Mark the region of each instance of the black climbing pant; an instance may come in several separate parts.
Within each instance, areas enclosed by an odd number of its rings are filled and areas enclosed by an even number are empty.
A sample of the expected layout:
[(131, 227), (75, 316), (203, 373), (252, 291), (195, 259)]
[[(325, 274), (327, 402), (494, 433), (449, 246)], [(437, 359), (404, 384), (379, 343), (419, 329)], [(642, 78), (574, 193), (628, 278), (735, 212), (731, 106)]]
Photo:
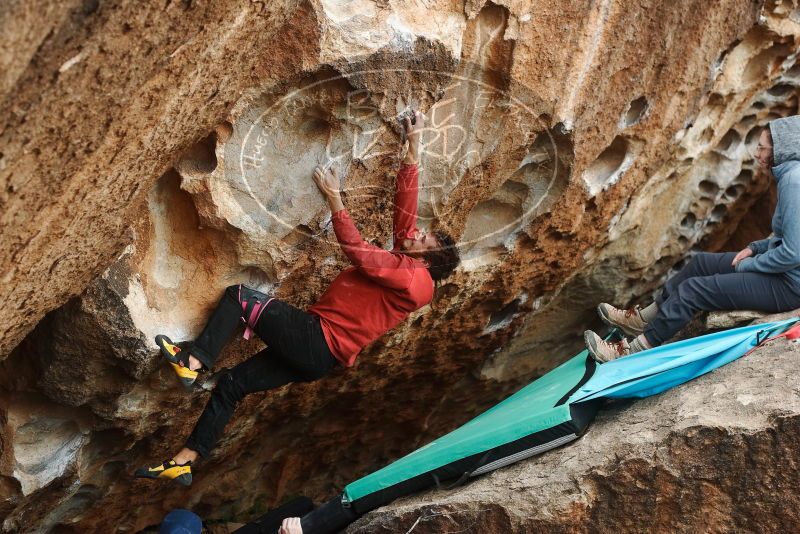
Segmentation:
[(800, 308), (800, 288), (783, 274), (737, 273), (731, 263), (736, 253), (698, 253), (677, 274), (667, 281), (657, 299), (658, 311), (656, 318), (647, 325), (644, 334), (651, 345), (655, 347), (669, 340), (692, 319), (695, 313), (702, 311), (735, 310), (750, 310), (777, 313)]
[[(248, 394), (273, 389), (292, 382), (311, 382), (328, 374), (339, 364), (329, 350), (321, 328), (319, 317), (301, 310), (279, 300), (272, 300), (263, 312), (255, 326), (255, 333), (268, 345), (265, 349), (229, 370), (222, 372), (207, 404), (186, 444), (187, 448), (197, 451), (202, 456), (207, 457), (216, 444), (239, 402)], [(242, 308), (237, 298), (238, 286), (231, 286), (226, 291), (202, 333), (189, 350), (210, 369), (224, 346), (238, 326), (242, 325)]]

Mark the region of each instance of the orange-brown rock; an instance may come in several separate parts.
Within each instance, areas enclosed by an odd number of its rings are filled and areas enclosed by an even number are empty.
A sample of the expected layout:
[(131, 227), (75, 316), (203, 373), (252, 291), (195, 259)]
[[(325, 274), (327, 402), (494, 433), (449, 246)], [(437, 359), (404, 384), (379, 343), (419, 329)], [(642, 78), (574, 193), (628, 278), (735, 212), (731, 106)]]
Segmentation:
[[(95, 2), (13, 2), (0, 15), (0, 260), (2, 267), (0, 322), (0, 511), (5, 531), (137, 531), (154, 524), (171, 508), (186, 505), (210, 520), (242, 519), (300, 492), (322, 500), (343, 485), (460, 423), (573, 353), (599, 299), (625, 304), (643, 299), (695, 248), (721, 248), (745, 224), (762, 230), (768, 209), (759, 200), (755, 224), (747, 212), (770, 186), (749, 155), (760, 128), (772, 118), (797, 113), (797, 13), (783, 1), (570, 1), (380, 0)], [(421, 224), (439, 219), (459, 237), (465, 262), (454, 276), (438, 286), (434, 302), (362, 352), (356, 368), (319, 381), (252, 396), (241, 405), (214, 457), (199, 465), (191, 491), (130, 479), (134, 467), (171, 454), (187, 435), (208, 394), (184, 395), (160, 360), (151, 338), (160, 331), (180, 340), (196, 335), (225, 286), (243, 281), (303, 307), (313, 302), (346, 263), (332, 236), (327, 209), (309, 177), (315, 164), (330, 162), (345, 176), (346, 202), (364, 235), (386, 245), (390, 234), (391, 190), (402, 144), (396, 114), (412, 106), (430, 117), (422, 163)], [(234, 342), (219, 364), (229, 367), (259, 349), (259, 342)]]

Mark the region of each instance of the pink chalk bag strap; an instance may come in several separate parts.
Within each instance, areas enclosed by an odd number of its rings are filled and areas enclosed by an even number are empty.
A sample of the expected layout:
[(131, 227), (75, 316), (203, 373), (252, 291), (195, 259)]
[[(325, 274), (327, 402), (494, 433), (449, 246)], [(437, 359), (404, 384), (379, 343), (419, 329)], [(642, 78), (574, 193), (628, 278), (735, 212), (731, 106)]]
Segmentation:
[(257, 323), (262, 313), (274, 298), (240, 284), (239, 287), (238, 300), (242, 308), (242, 314), (241, 319), (246, 325), (245, 330), (243, 335), (244, 339), (249, 340)]

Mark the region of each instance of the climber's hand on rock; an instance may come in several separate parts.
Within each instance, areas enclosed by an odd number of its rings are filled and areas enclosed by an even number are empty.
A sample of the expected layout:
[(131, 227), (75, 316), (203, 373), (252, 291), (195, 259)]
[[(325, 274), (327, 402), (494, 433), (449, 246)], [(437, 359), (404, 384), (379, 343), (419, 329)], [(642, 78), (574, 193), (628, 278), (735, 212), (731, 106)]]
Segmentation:
[(736, 255), (732, 261), (732, 266), (736, 267), (738, 263), (744, 259), (753, 255), (753, 251), (749, 248), (745, 248)]
[(300, 518), (288, 518), (283, 521), (278, 534), (302, 534), (302, 530)]
[(418, 111), (412, 111), (414, 122), (409, 115), (404, 117), (404, 125), (406, 132), (407, 140), (408, 138), (410, 144), (419, 144), (421, 133), (424, 128), (424, 115)]
[(410, 117), (406, 116), (404, 119), (404, 127), (406, 131), (406, 136), (408, 140), (408, 151), (403, 161), (404, 163), (411, 164), (416, 164), (419, 159), (419, 151), (421, 135), (424, 125), (425, 117), (420, 111), (413, 111), (415, 119), (413, 125)]
[(319, 166), (314, 170), (313, 178), (320, 192), (324, 195), (332, 213), (345, 209), (341, 198), (340, 187), (340, 180), (336, 171)]
[(315, 170), (313, 176), (315, 182), (321, 193), (328, 199), (340, 196), (340, 181), (335, 170), (325, 168), (319, 165)]

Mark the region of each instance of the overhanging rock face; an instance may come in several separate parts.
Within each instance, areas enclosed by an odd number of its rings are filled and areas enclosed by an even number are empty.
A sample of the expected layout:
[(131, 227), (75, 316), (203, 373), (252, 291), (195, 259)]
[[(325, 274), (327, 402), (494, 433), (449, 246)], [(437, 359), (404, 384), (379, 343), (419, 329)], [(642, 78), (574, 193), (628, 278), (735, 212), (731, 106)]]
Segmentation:
[(800, 354), (800, 344), (780, 339), (708, 375), (660, 395), (643, 400), (621, 403), (602, 412), (581, 440), (531, 460), (496, 471), (452, 491), (435, 491), (405, 499), (366, 515), (346, 531), (350, 534), (389, 532), (433, 533), (463, 531), (486, 533), (505, 532), (791, 532), (800, 521), (800, 497), (795, 490), (800, 482), (800, 388), (797, 384), (796, 362)]
[[(760, 128), (773, 118), (798, 113), (797, 12), (785, 1), (647, 2), (556, 0), (534, 2), (325, 0), (260, 2), (224, 0), (213, 2), (66, 2), (36, 11), (38, 3), (14, 2), (0, 16), (0, 300), (0, 513), (4, 530), (136, 531), (155, 524), (172, 507), (189, 506), (208, 519), (246, 519), (296, 493), (327, 499), (345, 484), (458, 425), (575, 352), (596, 301), (635, 302), (651, 292), (693, 249), (722, 247), (771, 184), (749, 156)], [(390, 235), (391, 190), (402, 144), (396, 113), (415, 106), (430, 114), (422, 163), (421, 224), (439, 219), (459, 238), (465, 262), (456, 274), (438, 287), (434, 302), (362, 352), (357, 368), (312, 384), (300, 384), (245, 400), (212, 458), (199, 467), (190, 493), (130, 479), (133, 469), (180, 448), (208, 394), (185, 395), (159, 359), (151, 338), (158, 332), (186, 340), (197, 334), (225, 286), (242, 281), (304, 308), (313, 302), (346, 264), (334, 241), (327, 210), (309, 178), (314, 165), (330, 161), (345, 177), (346, 203), (364, 236), (385, 246)], [(219, 363), (229, 368), (261, 348), (260, 343), (235, 341)]]

